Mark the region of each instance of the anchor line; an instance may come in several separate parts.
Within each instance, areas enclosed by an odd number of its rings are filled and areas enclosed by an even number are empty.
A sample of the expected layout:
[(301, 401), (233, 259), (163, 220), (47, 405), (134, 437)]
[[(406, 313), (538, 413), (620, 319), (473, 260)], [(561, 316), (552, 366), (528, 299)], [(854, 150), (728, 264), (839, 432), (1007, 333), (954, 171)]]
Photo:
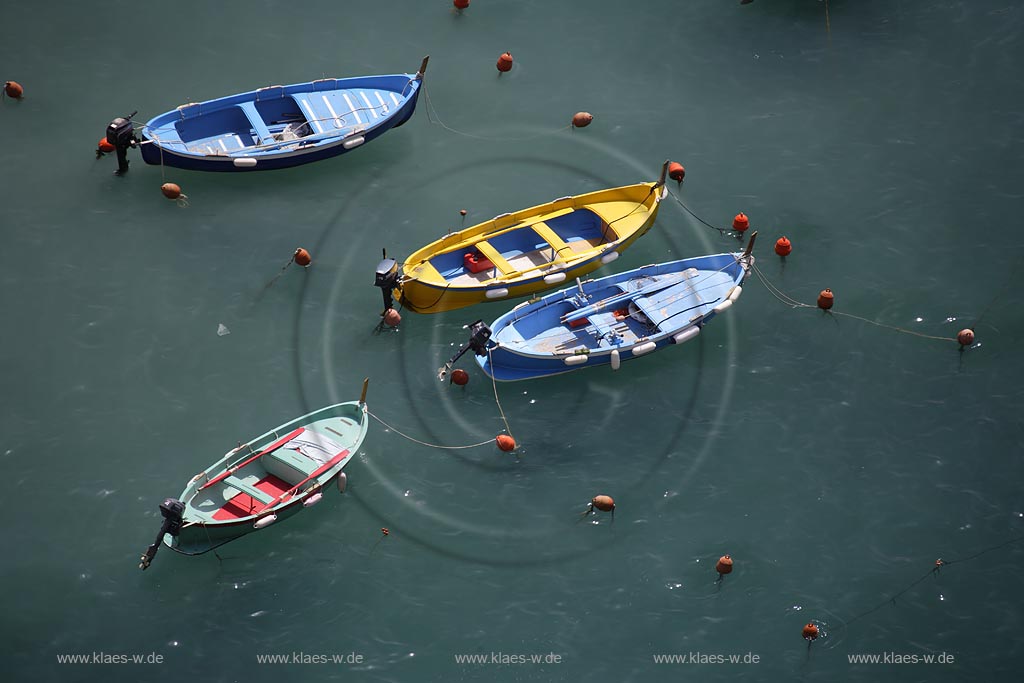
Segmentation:
[(367, 413), (385, 427), (406, 439), (424, 446), (445, 450), (459, 450), (479, 447), (496, 441), (495, 437), (480, 443), (462, 446), (446, 446), (434, 444), (417, 439), (404, 433), (385, 422), (375, 414), (367, 410)]

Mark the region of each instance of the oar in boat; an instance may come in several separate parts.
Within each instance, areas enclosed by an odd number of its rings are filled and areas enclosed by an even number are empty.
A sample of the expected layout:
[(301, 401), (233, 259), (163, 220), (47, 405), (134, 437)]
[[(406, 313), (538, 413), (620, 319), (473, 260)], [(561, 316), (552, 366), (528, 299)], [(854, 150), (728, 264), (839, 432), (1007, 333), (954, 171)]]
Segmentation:
[(688, 274), (684, 272), (671, 274), (645, 286), (616, 295), (607, 298), (585, 307), (575, 310), (561, 317), (561, 322), (566, 323), (589, 316), (607, 308), (632, 299), (638, 296), (648, 294), (662, 290), (680, 283), (687, 279)]

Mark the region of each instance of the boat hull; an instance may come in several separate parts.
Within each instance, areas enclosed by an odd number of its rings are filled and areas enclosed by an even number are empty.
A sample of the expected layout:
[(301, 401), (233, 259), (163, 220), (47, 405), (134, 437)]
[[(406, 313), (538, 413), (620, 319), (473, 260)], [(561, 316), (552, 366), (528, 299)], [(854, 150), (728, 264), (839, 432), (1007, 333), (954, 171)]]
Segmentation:
[[(484, 372), (499, 381), (515, 381), (561, 374), (588, 367), (619, 364), (695, 338), (704, 326), (738, 299), (749, 265), (742, 254), (720, 254), (651, 265), (584, 283), (579, 287), (568, 288), (516, 307), (493, 322), (486, 355), (475, 358)], [(594, 300), (610, 302), (583, 316)], [(568, 321), (578, 311), (582, 317)], [(691, 299), (693, 293), (698, 293), (699, 300)]]
[(422, 83), (417, 74), (395, 75), (322, 80), (285, 86), (275, 86), (196, 104), (185, 105), (154, 118), (139, 130), (141, 155), (145, 163), (193, 170), (220, 172), (240, 172), (283, 169), (334, 157), (358, 149), (393, 128), (403, 125), (414, 113)]
[[(417, 313), (435, 313), (453, 310), (483, 302), (507, 300), (549, 290), (561, 283), (583, 276), (613, 261), (652, 227), (665, 191), (661, 183), (642, 183), (561, 199), (512, 214), (508, 214), (452, 234), (419, 250), (407, 258), (398, 287), (398, 298), (404, 307)], [(490, 269), (474, 272), (465, 261), (475, 251), (488, 256)], [(518, 233), (529, 233), (517, 242), (511, 235)]]

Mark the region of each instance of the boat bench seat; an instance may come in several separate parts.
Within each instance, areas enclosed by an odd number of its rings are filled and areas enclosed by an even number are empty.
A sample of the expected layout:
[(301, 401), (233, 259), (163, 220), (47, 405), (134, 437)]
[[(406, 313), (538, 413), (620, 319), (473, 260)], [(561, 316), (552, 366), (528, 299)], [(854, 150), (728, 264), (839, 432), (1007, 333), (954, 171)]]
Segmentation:
[(561, 256), (564, 249), (573, 249), (547, 225), (543, 222), (533, 223), (531, 229), (554, 249), (555, 254)]
[(245, 114), (248, 120), (262, 143), (270, 143), (274, 142), (273, 136), (252, 101), (247, 102), (243, 102), (237, 105)]
[(236, 489), (241, 492), (250, 496), (254, 499), (266, 505), (272, 502), (274, 498), (265, 492), (257, 488), (246, 483), (242, 480), (232, 475), (225, 478), (224, 481), (228, 486)]

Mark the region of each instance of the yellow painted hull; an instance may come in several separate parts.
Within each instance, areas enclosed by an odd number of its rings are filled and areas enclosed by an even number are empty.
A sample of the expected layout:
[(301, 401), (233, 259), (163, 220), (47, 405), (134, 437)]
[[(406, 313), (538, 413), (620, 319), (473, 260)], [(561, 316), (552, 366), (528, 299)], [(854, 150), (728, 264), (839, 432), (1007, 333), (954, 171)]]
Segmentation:
[[(416, 251), (406, 259), (397, 291), (398, 299), (405, 308), (421, 313), (434, 313), (452, 310), (487, 301), (498, 301), (527, 296), (559, 286), (609, 263), (647, 231), (654, 222), (662, 199), (666, 196), (663, 181), (607, 189), (559, 200), (502, 216), (451, 234)], [(489, 269), (473, 273), (462, 263), (467, 253), (484, 260)]]

